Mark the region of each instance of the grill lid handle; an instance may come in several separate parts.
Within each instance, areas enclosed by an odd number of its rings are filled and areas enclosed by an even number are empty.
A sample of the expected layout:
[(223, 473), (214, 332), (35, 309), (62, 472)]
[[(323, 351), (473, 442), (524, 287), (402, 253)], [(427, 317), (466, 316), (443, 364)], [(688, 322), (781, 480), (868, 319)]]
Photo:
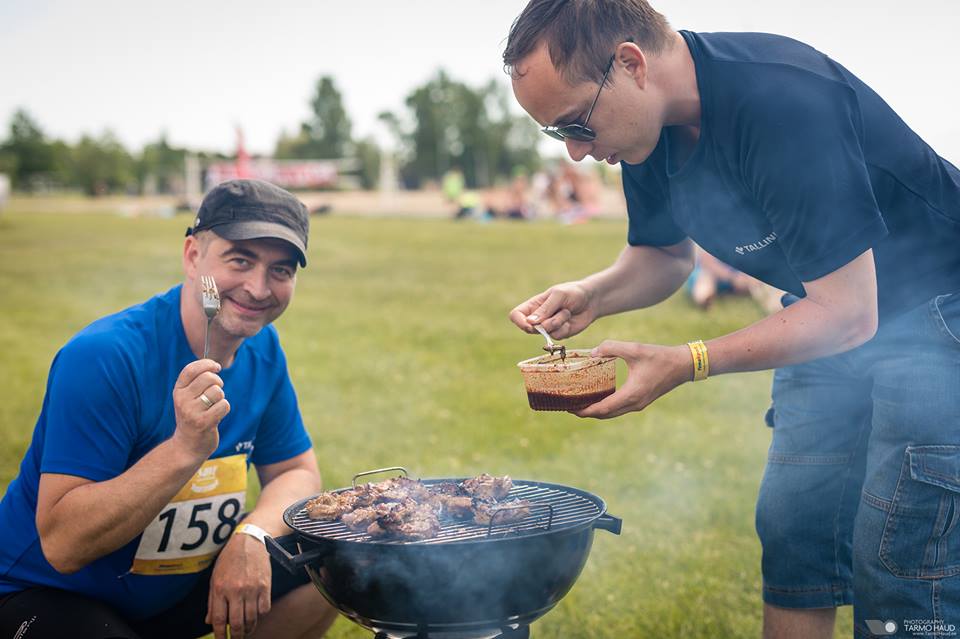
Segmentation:
[[(269, 555), (289, 572), (295, 575), (302, 569), (304, 565), (309, 563), (320, 557), (323, 553), (321, 549), (316, 549), (294, 555), (292, 555), (282, 546), (278, 540), (268, 535), (264, 537), (264, 542)], [(293, 539), (295, 535), (289, 535), (279, 539), (282, 540)]]
[(595, 520), (594, 527), (605, 530), (617, 535), (621, 534), (622, 523), (622, 519), (616, 517), (603, 512), (603, 514)]

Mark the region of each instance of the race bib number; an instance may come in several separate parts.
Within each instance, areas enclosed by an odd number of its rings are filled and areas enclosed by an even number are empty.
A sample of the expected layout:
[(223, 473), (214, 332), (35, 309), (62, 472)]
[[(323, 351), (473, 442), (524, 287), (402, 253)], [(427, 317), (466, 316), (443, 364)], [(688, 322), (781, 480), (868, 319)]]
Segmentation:
[(133, 562), (131, 573), (147, 575), (189, 574), (201, 571), (213, 562), (220, 548), (228, 541), (240, 518), (245, 500), (247, 483), (246, 454), (208, 460), (201, 466), (190, 480), (144, 531)]

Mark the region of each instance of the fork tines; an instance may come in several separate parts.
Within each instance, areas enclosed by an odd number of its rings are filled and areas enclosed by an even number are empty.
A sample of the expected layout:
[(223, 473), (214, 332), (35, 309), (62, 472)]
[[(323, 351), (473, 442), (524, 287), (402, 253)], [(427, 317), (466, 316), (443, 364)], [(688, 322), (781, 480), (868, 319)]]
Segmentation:
[(215, 281), (212, 276), (201, 276), (200, 279), (202, 302), (204, 311), (207, 315), (213, 317), (220, 309), (220, 298)]

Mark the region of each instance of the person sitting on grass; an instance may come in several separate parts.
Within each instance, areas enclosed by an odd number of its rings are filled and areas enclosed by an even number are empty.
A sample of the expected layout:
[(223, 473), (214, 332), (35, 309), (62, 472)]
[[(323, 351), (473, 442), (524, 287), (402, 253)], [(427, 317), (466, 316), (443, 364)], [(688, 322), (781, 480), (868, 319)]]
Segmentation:
[[(205, 198), (182, 248), (185, 282), (140, 304), (95, 321), (72, 338), (54, 357), (33, 439), (17, 475), (0, 503), (0, 636), (34, 639), (76, 637), (93, 639), (199, 637), (213, 632), (217, 639), (248, 637), (321, 637), (336, 615), (304, 573), (294, 576), (271, 562), (262, 538), (288, 533), (280, 515), (292, 502), (321, 491), (321, 479), (311, 442), (304, 426), (273, 321), (284, 312), (294, 293), (298, 266), (305, 266), (309, 219), (304, 205), (286, 191), (257, 180), (235, 180), (218, 185)], [(221, 308), (209, 328), (201, 302), (201, 276), (213, 277), (220, 294)], [(255, 508), (243, 518), (249, 464), (256, 469), (262, 489)], [(205, 356), (205, 330), (209, 330), (209, 357)]]
[(696, 263), (686, 282), (685, 287), (695, 305), (706, 311), (718, 296), (726, 294), (735, 295), (749, 295), (769, 314), (780, 310), (782, 292), (728, 265), (696, 246)]

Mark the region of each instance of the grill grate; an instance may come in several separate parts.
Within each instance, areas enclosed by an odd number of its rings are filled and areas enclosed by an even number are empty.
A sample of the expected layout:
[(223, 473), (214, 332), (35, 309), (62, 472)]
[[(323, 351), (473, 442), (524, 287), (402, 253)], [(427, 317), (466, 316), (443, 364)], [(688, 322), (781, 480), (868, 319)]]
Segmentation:
[[(519, 521), (503, 524), (494, 523), (490, 537), (501, 537), (506, 535), (519, 536), (545, 531), (549, 521), (551, 530), (555, 531), (578, 526), (593, 520), (603, 513), (602, 502), (589, 498), (586, 494), (556, 485), (514, 480), (513, 486), (506, 499), (525, 499), (531, 501), (531, 514)], [(437, 537), (418, 541), (373, 539), (365, 533), (351, 531), (341, 522), (324, 522), (311, 519), (307, 516), (305, 507), (301, 507), (296, 513), (292, 514), (291, 528), (300, 533), (322, 539), (393, 544), (438, 544), (483, 539), (488, 536), (488, 526), (469, 522), (441, 520), (441, 528)], [(459, 480), (434, 479), (422, 481), (427, 485)], [(552, 521), (547, 506), (551, 506), (553, 510)]]

